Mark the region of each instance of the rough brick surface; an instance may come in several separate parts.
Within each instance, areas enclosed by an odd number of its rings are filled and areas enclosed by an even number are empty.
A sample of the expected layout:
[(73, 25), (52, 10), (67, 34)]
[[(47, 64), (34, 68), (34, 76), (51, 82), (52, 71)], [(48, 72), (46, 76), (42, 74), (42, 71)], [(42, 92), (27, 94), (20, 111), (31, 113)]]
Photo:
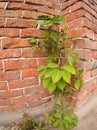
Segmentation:
[[(41, 86), (40, 81), (38, 77), (37, 67), (41, 65), (46, 65), (46, 57), (48, 54), (48, 52), (42, 52), (38, 49), (32, 53), (30, 49), (34, 45), (29, 44), (28, 39), (30, 36), (39, 37), (41, 34), (41, 30), (37, 30), (36, 25), (32, 23), (36, 20), (39, 15), (48, 15), (61, 14), (67, 16), (68, 25), (69, 29), (68, 32), (70, 38), (76, 38), (76, 43), (77, 53), (82, 60), (81, 64), (77, 66), (85, 69), (85, 73), (83, 77), (85, 84), (83, 89), (78, 93), (74, 93), (75, 99), (75, 106), (76, 110), (84, 104), (88, 102), (93, 96), (97, 95), (97, 77), (96, 79), (97, 71), (97, 14), (96, 16), (97, 10), (97, 4), (96, 0), (65, 0), (67, 1), (61, 0), (0, 0), (0, 112), (5, 112), (14, 111), (26, 108), (35, 106), (51, 100), (51, 94)], [(67, 43), (68, 48), (72, 44), (72, 40)]]

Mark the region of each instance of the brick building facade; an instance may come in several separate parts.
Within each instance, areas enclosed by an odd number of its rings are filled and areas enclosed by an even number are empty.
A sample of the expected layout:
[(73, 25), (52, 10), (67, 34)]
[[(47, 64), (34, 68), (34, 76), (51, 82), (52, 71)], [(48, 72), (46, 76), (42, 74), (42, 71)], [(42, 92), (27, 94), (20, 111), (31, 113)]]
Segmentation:
[(31, 36), (37, 37), (41, 34), (41, 30), (36, 30), (36, 26), (31, 23), (36, 20), (39, 15), (56, 15), (54, 14), (68, 15), (69, 27), (69, 37), (76, 38), (77, 44), (76, 43), (77, 52), (82, 60), (81, 67), (83, 67), (85, 70), (84, 78), (85, 84), (84, 88), (78, 93), (74, 94), (75, 106), (75, 110), (76, 110), (96, 97), (97, 93), (97, 14), (96, 16), (97, 10), (97, 0), (0, 0), (0, 112), (7, 112), (14, 111), (35, 106), (42, 104), (48, 101), (52, 100), (52, 96), (41, 86), (41, 82), (38, 76), (37, 67), (45, 63), (46, 58), (47, 54), (42, 52), (38, 50), (33, 53), (32, 54), (30, 50), (31, 46), (28, 41), (28, 38)]

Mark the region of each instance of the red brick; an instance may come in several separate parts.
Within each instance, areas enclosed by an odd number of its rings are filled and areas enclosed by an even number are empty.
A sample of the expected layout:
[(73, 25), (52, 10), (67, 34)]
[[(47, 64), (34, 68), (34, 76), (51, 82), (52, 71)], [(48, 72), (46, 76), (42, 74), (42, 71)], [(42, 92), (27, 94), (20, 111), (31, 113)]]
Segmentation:
[(6, 27), (14, 27), (25, 28), (36, 27), (34, 26), (36, 25), (32, 24), (33, 20), (23, 19), (7, 19)]
[(5, 70), (15, 70), (28, 68), (32, 68), (33, 66), (33, 68), (37, 67), (37, 65), (36, 60), (32, 59), (23, 59), (19, 60), (20, 59), (16, 60), (7, 60), (4, 62), (4, 66)]
[(45, 6), (39, 6), (39, 11), (47, 14), (55, 14), (55, 11), (51, 8), (49, 8)]
[(41, 37), (39, 36), (43, 33), (42, 32), (41, 30), (29, 29), (22, 29), (21, 36), (22, 37), (32, 37), (30, 36), (35, 37)]
[(0, 69), (1, 71), (3, 69), (3, 65), (1, 60), (0, 62)]
[(38, 74), (37, 69), (24, 69), (26, 70), (22, 70), (22, 78), (34, 77), (38, 76)]
[(97, 75), (97, 69), (95, 69), (91, 71), (91, 76), (93, 77)]
[(97, 60), (97, 51), (95, 51), (94, 50), (93, 55), (94, 60)]
[(92, 41), (92, 40), (85, 38), (85, 48), (92, 50), (97, 50), (97, 43)]
[(88, 60), (92, 60), (93, 58), (93, 51), (92, 51), (88, 49), (86, 49), (85, 52), (85, 59)]
[(94, 34), (94, 40), (97, 41), (97, 34)]
[(14, 105), (9, 105), (8, 107), (8, 105), (0, 108), (0, 112), (12, 112), (23, 109), (27, 106), (26, 105), (20, 104), (16, 104)]
[(35, 87), (28, 87), (24, 89), (25, 96), (26, 95), (31, 94), (35, 94), (43, 92), (43, 87), (37, 86)]
[(0, 27), (4, 27), (5, 23), (5, 19), (4, 18), (0, 18)]
[(37, 13), (39, 12), (31, 11), (23, 11), (23, 18), (32, 19), (37, 19), (39, 14)]
[(19, 49), (10, 49), (6, 50), (0, 50), (0, 59), (11, 58), (17, 58), (21, 56), (21, 50)]
[(46, 60), (46, 58), (41, 58), (39, 59), (38, 60), (38, 66), (45, 65), (47, 65)]
[(7, 2), (0, 2), (0, 9), (5, 9)]
[(8, 0), (11, 2), (24, 2), (24, 0)]
[(19, 35), (19, 29), (13, 28), (0, 28), (0, 37), (18, 37)]
[(12, 18), (10, 17), (15, 18), (17, 17), (20, 18), (22, 17), (22, 12), (19, 10), (14, 11), (12, 10), (0, 10), (0, 17), (5, 17)]
[(23, 96), (23, 90), (7, 90), (9, 91), (5, 91), (0, 94), (0, 98), (2, 99), (6, 99), (10, 98)]
[(83, 77), (84, 80), (87, 81), (85, 80), (90, 80), (91, 75), (91, 71), (88, 71), (87, 73), (86, 71)]
[(0, 91), (3, 90), (7, 90), (8, 89), (7, 86), (6, 82), (0, 82)]
[(78, 10), (74, 12), (71, 13), (68, 17), (68, 21), (71, 21), (78, 18), (83, 17), (85, 12), (87, 12), (83, 9), (79, 9), (81, 10)]
[(44, 5), (50, 7), (52, 7), (52, 2), (47, 1), (43, 0), (33, 0), (35, 1), (30, 0), (26, 0), (26, 3), (37, 4)]
[(84, 18), (82, 17), (80, 18), (79, 18), (70, 22), (69, 24), (69, 28), (72, 29), (83, 27), (84, 23)]
[(0, 71), (0, 79), (1, 81), (5, 80), (9, 81), (10, 80), (15, 80), (20, 78), (20, 72), (18, 71), (6, 71), (4, 72)]
[(12, 89), (22, 88), (27, 87), (38, 85), (39, 83), (37, 78), (32, 78), (28, 79), (20, 80), (9, 82), (9, 88)]
[(48, 98), (44, 98), (46, 99), (42, 99), (34, 101), (28, 102), (28, 107), (30, 107), (30, 108), (35, 106), (43, 104), (50, 101), (52, 99)]
[(3, 106), (7, 106), (11, 104), (11, 100), (9, 99), (4, 100), (6, 99), (0, 99), (0, 107)]
[(39, 49), (36, 49), (32, 54), (31, 49), (32, 48), (25, 48), (27, 49), (23, 49), (22, 52), (22, 56), (25, 58), (40, 57), (46, 57), (48, 55), (47, 51), (43, 52)]
[(84, 28), (79, 28), (81, 29), (69, 30), (68, 33), (69, 38), (74, 38), (81, 37), (85, 37), (86, 35), (86, 29)]
[(76, 2), (77, 2), (77, 0), (73, 0), (71, 1), (67, 1), (62, 4), (61, 7), (62, 10), (68, 7)]
[(13, 9), (14, 10), (21, 9), (22, 5), (22, 3), (13, 2), (9, 2), (7, 6), (7, 9), (11, 9), (9, 10)]
[(14, 38), (5, 38), (3, 39), (2, 40), (2, 45), (3, 49), (12, 48), (21, 48), (31, 46), (31, 45), (28, 41), (28, 39)]
[(38, 11), (38, 6), (36, 5), (26, 4), (22, 4), (22, 5), (21, 9), (24, 10), (29, 10), (34, 11)]

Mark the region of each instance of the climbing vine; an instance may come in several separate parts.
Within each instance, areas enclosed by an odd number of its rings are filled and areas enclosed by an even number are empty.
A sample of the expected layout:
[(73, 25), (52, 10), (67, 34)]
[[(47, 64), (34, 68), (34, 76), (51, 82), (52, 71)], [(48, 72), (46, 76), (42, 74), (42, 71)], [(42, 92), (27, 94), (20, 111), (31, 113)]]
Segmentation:
[(46, 61), (47, 63), (47, 65), (40, 65), (42, 66), (38, 67), (39, 77), (42, 78), (42, 83), (45, 88), (51, 93), (53, 93), (55, 98), (59, 100), (59, 103), (55, 103), (54, 106), (55, 111), (52, 115), (46, 114), (46, 118), (45, 121), (54, 127), (59, 127), (60, 130), (68, 130), (75, 127), (77, 125), (78, 119), (76, 114), (71, 111), (72, 110), (72, 106), (71, 104), (67, 106), (64, 103), (65, 100), (69, 98), (72, 98), (72, 93), (75, 89), (76, 91), (79, 90), (84, 85), (82, 77), (83, 75), (83, 70), (81, 70), (77, 67), (77, 63), (80, 63), (80, 59), (78, 55), (76, 53), (75, 44), (76, 44), (75, 40), (72, 41), (74, 41), (68, 48), (68, 41), (72, 40), (68, 37), (68, 26), (66, 21), (65, 23), (65, 18), (66, 17), (57, 15), (57, 16), (50, 17), (48, 16), (39, 16), (37, 21), (34, 23), (39, 27), (37, 28), (42, 30), (42, 33), (40, 37), (39, 38), (35, 38), (33, 37), (29, 38), (29, 42), (34, 45), (31, 47), (32, 51), (34, 51), (38, 48), (42, 49), (40, 50), (42, 51), (46, 51), (48, 52), (48, 56)]

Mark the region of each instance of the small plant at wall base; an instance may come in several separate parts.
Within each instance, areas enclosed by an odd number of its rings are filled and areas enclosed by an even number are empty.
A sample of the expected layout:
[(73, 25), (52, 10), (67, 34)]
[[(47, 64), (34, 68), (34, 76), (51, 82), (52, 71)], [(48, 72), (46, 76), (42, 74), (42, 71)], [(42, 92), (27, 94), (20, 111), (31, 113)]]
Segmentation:
[(53, 127), (59, 127), (60, 130), (68, 130), (75, 127), (77, 124), (78, 120), (77, 116), (72, 110), (72, 106), (71, 104), (67, 106), (64, 103), (65, 100), (69, 98), (72, 98), (72, 91), (75, 90), (79, 90), (82, 86), (83, 88), (83, 80), (82, 78), (83, 74), (83, 70), (79, 70), (78, 66), (77, 68), (77, 63), (81, 62), (79, 57), (75, 52), (75, 40), (74, 42), (69, 48), (67, 45), (69, 40), (71, 40), (68, 37), (68, 31), (67, 22), (65, 22), (65, 17), (63, 16), (58, 16), (60, 15), (51, 17), (47, 16), (39, 16), (37, 21), (36, 22), (37, 26), (38, 24), (38, 28), (42, 30), (42, 35), (38, 38), (31, 37), (28, 42), (33, 43), (32, 51), (34, 51), (38, 48), (39, 48), (43, 51), (48, 51), (47, 63), (46, 67), (45, 65), (38, 67), (39, 75), (39, 77), (43, 79), (42, 82), (43, 86), (51, 93), (53, 93), (55, 98), (59, 100), (59, 103), (55, 103), (54, 107), (55, 111), (55, 113), (51, 114), (52, 115), (46, 114), (46, 121)]

